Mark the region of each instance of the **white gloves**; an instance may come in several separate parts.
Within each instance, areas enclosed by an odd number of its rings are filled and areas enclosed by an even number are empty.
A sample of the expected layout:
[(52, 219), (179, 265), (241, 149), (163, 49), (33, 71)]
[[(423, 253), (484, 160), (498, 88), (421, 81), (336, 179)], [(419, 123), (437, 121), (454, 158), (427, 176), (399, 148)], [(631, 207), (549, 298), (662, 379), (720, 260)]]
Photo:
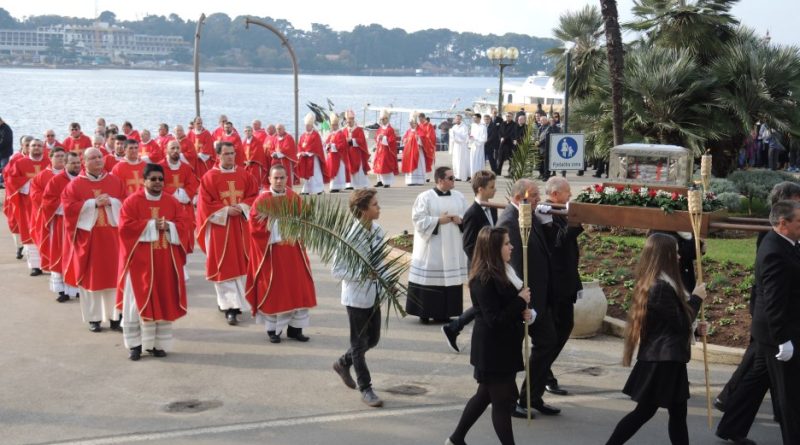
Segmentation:
[(536, 212), (539, 213), (546, 214), (544, 213), (549, 213), (552, 209), (552, 207), (548, 205), (544, 204), (538, 204), (536, 207)]
[(775, 356), (777, 360), (784, 362), (791, 360), (794, 351), (792, 341), (788, 341), (783, 344), (779, 345), (779, 353)]
[(553, 219), (552, 215), (549, 214), (549, 212), (552, 208), (550, 205), (540, 204), (536, 206), (535, 212), (535, 216), (541, 224), (548, 224), (552, 223)]

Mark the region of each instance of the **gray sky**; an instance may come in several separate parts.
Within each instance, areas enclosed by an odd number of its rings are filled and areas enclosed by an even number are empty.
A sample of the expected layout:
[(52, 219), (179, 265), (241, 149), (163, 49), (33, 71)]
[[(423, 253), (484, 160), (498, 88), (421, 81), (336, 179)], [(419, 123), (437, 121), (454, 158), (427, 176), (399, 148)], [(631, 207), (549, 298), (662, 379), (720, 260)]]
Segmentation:
[[(557, 25), (559, 15), (570, 9), (577, 9), (586, 4), (599, 4), (598, 0), (507, 0), (492, 3), (503, 7), (489, 7), (490, 2), (458, 2), (442, 1), (420, 2), (350, 0), (346, 2), (311, 0), (292, 1), (278, 0), (258, 2), (206, 0), (137, 0), (133, 1), (89, 0), (28, 0), (9, 2), (2, 6), (17, 18), (32, 15), (54, 14), (68, 16), (93, 17), (96, 11), (110, 10), (122, 19), (137, 19), (149, 14), (164, 15), (176, 13), (185, 19), (196, 19), (202, 13), (224, 12), (230, 16), (244, 15), (267, 16), (289, 20), (296, 28), (309, 29), (311, 23), (327, 24), (335, 30), (351, 30), (355, 25), (377, 23), (388, 28), (398, 27), (410, 31), (432, 28), (446, 28), (483, 34), (513, 32), (549, 37), (553, 27)], [(800, 45), (800, 34), (796, 30), (796, 21), (800, 14), (800, 0), (742, 0), (732, 10), (742, 23), (755, 29), (763, 35), (768, 29), (775, 43)], [(618, 0), (621, 21), (629, 20), (633, 0)], [(487, 5), (478, 10), (471, 7), (477, 4)]]

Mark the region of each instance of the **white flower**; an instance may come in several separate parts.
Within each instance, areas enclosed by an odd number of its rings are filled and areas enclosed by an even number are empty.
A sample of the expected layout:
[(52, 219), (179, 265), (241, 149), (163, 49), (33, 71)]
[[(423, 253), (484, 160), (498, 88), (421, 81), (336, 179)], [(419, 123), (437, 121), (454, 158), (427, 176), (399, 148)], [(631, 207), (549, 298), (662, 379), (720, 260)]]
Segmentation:
[(672, 194), (669, 192), (662, 190), (658, 190), (656, 194), (657, 197), (667, 198), (671, 198)]
[(643, 197), (647, 197), (649, 192), (649, 189), (646, 187), (642, 187), (639, 191), (639, 195)]
[(589, 193), (589, 199), (594, 200), (599, 200), (601, 197), (600, 193), (599, 193), (595, 191), (591, 191), (593, 192)]
[(607, 195), (614, 195), (618, 193), (615, 187), (611, 187), (609, 186), (604, 188), (603, 193)]

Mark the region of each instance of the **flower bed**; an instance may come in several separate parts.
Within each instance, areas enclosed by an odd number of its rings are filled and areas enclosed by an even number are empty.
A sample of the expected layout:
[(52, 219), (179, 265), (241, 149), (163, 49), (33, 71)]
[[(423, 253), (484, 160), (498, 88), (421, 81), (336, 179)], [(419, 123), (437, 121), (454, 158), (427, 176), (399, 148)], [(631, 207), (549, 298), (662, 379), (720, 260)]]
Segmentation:
[[(576, 198), (576, 202), (584, 203), (655, 208), (660, 208), (666, 213), (671, 213), (675, 211), (688, 211), (688, 201), (686, 195), (677, 191), (671, 191), (649, 188), (644, 186), (614, 185), (595, 184), (581, 191)], [(703, 201), (703, 212), (712, 212), (723, 208), (723, 205), (712, 192), (706, 192)]]

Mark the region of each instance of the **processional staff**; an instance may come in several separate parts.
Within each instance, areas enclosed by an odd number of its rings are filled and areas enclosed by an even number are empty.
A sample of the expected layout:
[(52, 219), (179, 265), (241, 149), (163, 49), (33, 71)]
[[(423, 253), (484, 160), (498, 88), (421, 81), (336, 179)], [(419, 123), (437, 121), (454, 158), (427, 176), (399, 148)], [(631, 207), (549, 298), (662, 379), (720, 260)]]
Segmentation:
[[(528, 243), (530, 234), (532, 227), (532, 216), (531, 205), (528, 201), (527, 191), (525, 197), (519, 206), (519, 224), (522, 244), (523, 272), (523, 288), (529, 287), (528, 282)], [(531, 420), (530, 374), (529, 340), (528, 329), (529, 323), (526, 319), (525, 323), (524, 340), (524, 360), (525, 370), (526, 386), (527, 417), (529, 424)]]

